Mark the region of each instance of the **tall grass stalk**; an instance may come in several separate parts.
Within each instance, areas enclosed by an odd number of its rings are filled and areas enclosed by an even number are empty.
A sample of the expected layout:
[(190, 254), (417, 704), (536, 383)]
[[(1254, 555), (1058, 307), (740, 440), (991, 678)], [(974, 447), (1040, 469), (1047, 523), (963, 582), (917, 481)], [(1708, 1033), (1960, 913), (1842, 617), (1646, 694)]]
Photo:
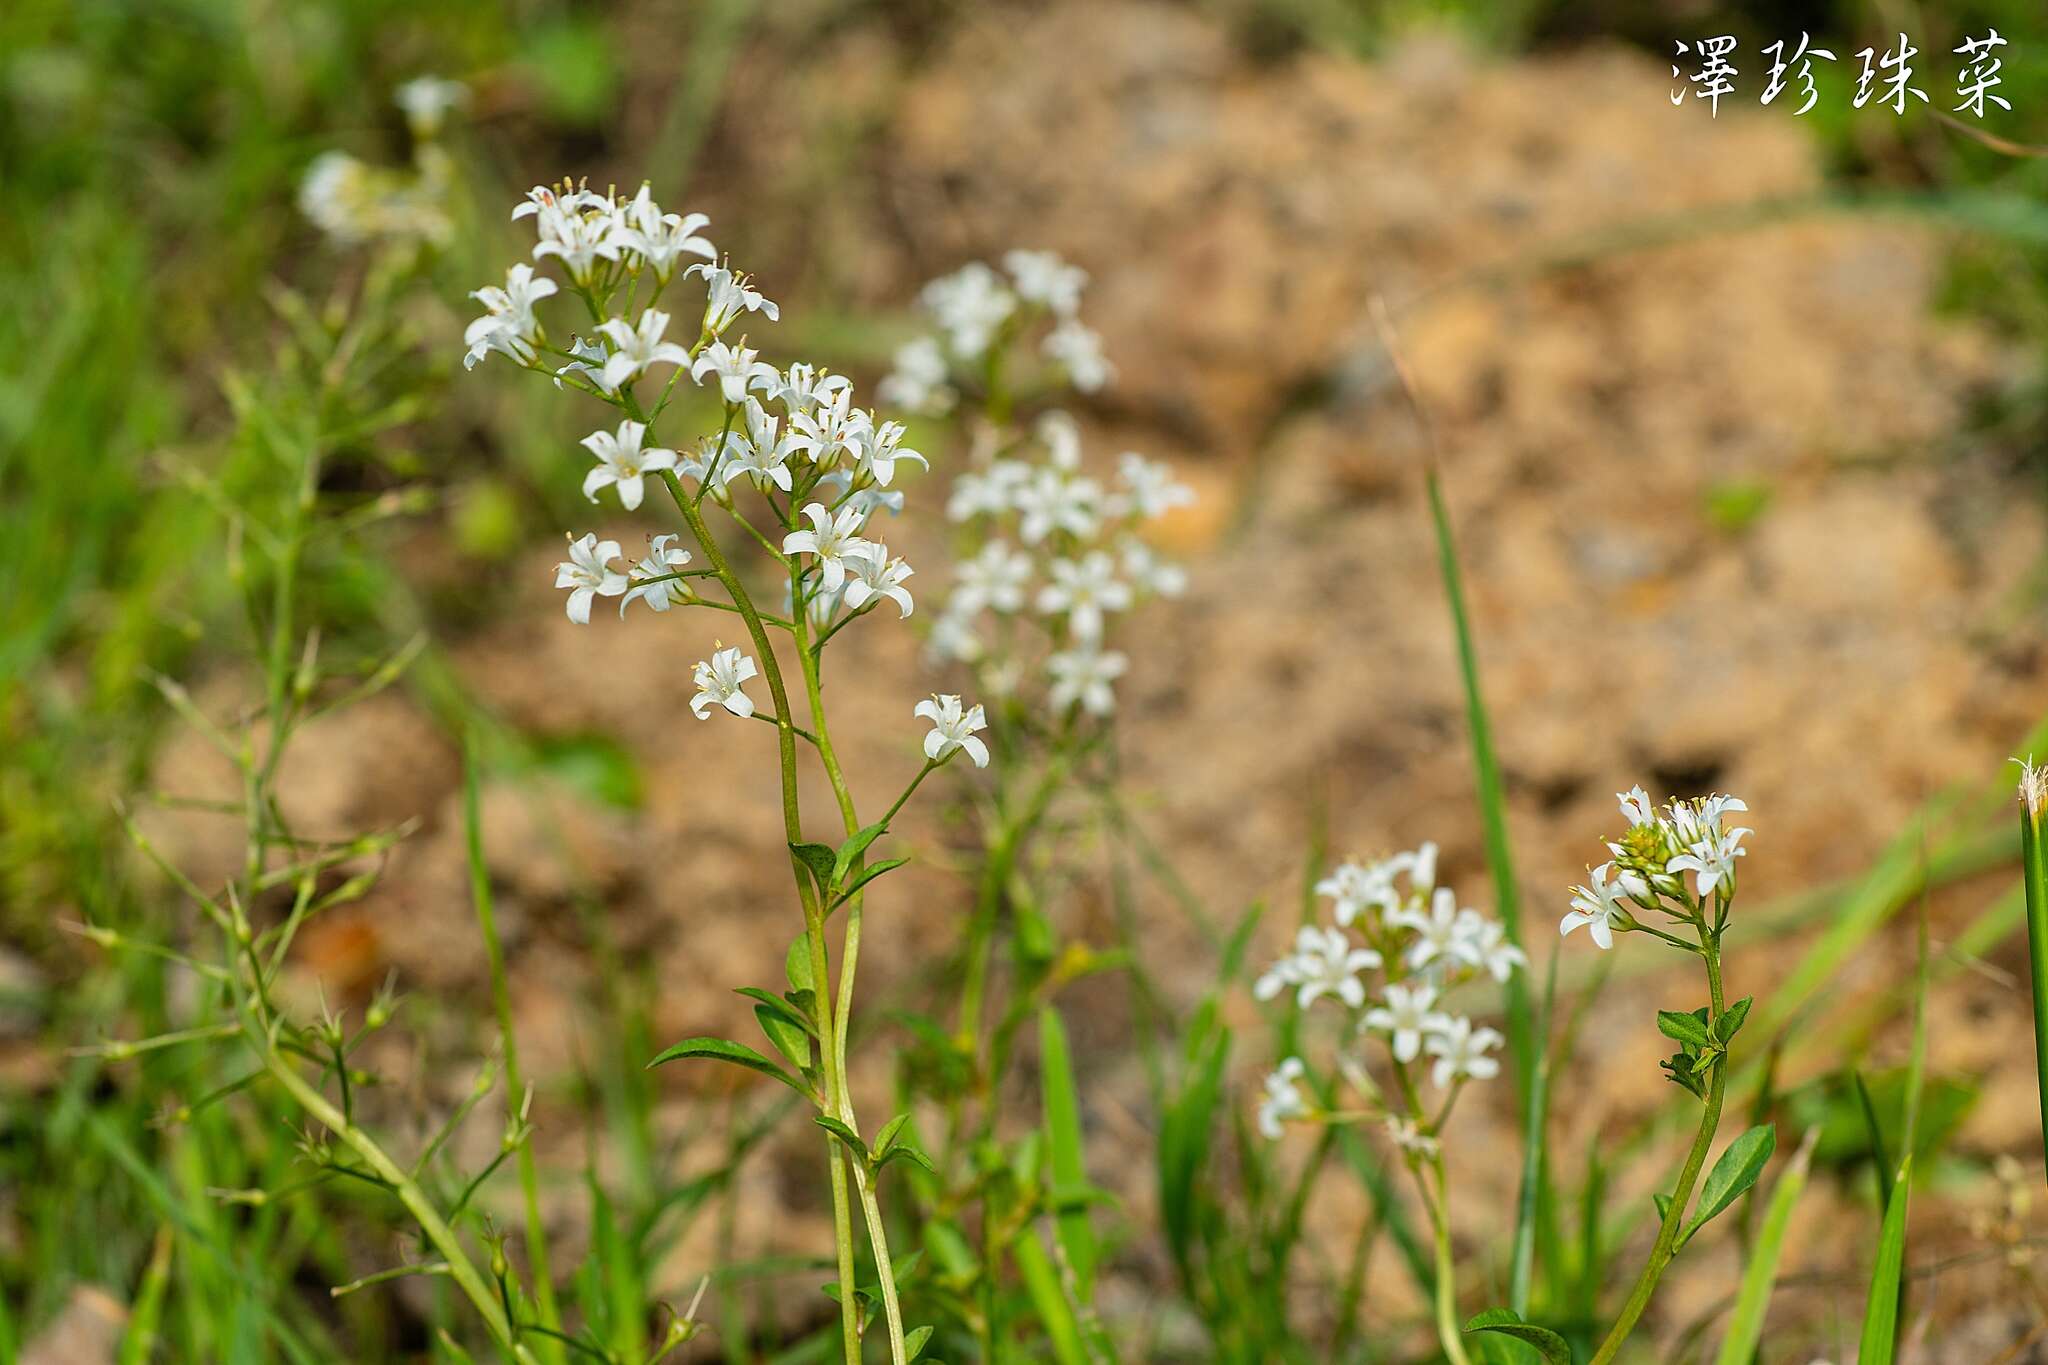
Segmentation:
[(2029, 761), (2024, 764), (2020, 789), (2021, 805), (2022, 871), (2025, 894), (2037, 1067), (2037, 1089), (2041, 1109), (2044, 1160), (2048, 1160), (2048, 848), (2043, 839), (2044, 808), (2048, 808), (2048, 770), (2038, 769)]

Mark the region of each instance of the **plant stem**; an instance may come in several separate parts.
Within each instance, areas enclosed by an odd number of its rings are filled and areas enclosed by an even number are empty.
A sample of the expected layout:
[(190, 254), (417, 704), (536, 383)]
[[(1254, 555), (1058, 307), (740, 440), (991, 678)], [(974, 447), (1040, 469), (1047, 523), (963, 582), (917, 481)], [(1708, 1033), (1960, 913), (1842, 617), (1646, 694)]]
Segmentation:
[(2021, 815), (2022, 859), (2031, 972), (2030, 976), (2035, 1032), (2038, 1092), (2041, 1108), (2044, 1155), (2048, 1155), (2048, 849), (2043, 842), (2043, 810), (2037, 798), (2036, 771), (2029, 765), (2022, 789)]
[(1462, 1340), (1456, 1313), (1456, 1274), (1448, 1224), (1448, 1185), (1440, 1151), (1430, 1159), (1437, 1183), (1437, 1197), (1431, 1200), (1419, 1167), (1417, 1171), (1418, 1182), (1424, 1185), (1425, 1202), (1429, 1205), (1435, 1239), (1435, 1287), (1434, 1302), (1436, 1325), (1440, 1341), (1451, 1365), (1470, 1365)]
[[(1613, 1327), (1589, 1365), (1609, 1365), (1644, 1312), (1662, 1274), (1675, 1254), (1675, 1241), (1693, 1189), (1703, 1167), (1719, 1121), (1725, 1087), (1727, 1060), (1725, 1053), (1712, 1065), (1709, 1090), (1698, 1131), (1681, 1171), (1649, 1259)], [(1724, 1011), (1719, 939), (1703, 928), (1700, 948), (1706, 964), (1710, 990), (1710, 1027)]]

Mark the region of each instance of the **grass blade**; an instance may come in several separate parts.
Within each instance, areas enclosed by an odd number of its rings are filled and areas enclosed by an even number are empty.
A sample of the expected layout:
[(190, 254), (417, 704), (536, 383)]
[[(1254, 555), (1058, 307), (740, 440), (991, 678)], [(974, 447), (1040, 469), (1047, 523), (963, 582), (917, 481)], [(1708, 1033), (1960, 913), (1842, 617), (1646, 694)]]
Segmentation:
[(1808, 1129), (1794, 1157), (1775, 1185), (1758, 1237), (1751, 1249), (1729, 1325), (1715, 1359), (1715, 1365), (1750, 1365), (1759, 1344), (1786, 1232), (1795, 1205), (1805, 1186), (1811, 1156), (1819, 1135), (1818, 1128)]
[(1082, 1199), (1088, 1186), (1079, 1108), (1066, 1033), (1058, 1013), (1048, 1006), (1040, 1010), (1041, 1084), (1054, 1199), (1074, 1199), (1074, 1206), (1057, 1214), (1056, 1233), (1073, 1275), (1077, 1298), (1084, 1304), (1092, 1301), (1096, 1248), (1086, 1204)]
[(2022, 869), (2025, 894), (2037, 1063), (2037, 1081), (2042, 1117), (2044, 1156), (2048, 1156), (2048, 850), (2043, 841), (2044, 807), (2048, 807), (2048, 770), (2035, 768), (2030, 761), (2023, 765), (2021, 800)]
[(1089, 1365), (1079, 1322), (1061, 1284), (1057, 1269), (1041, 1243), (1035, 1230), (1027, 1226), (1012, 1240), (1011, 1248), (1033, 1306), (1048, 1335), (1053, 1357), (1061, 1365)]
[(1906, 1218), (1910, 1192), (1912, 1157), (1909, 1152), (1901, 1163), (1884, 1217), (1857, 1356), (1858, 1365), (1891, 1365), (1895, 1354), (1904, 1261)]

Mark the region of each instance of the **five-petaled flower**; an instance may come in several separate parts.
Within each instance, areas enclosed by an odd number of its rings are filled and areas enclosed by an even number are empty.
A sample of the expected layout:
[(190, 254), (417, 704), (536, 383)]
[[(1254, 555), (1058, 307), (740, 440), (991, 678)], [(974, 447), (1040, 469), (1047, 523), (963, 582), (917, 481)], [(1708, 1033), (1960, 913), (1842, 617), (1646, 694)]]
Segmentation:
[(979, 704), (963, 709), (961, 696), (936, 694), (915, 706), (913, 716), (930, 720), (934, 728), (925, 735), (924, 754), (933, 763), (943, 762), (955, 751), (964, 750), (977, 768), (986, 768), (990, 759), (987, 747), (974, 733), (985, 729), (984, 708)]
[(755, 661), (736, 647), (716, 647), (710, 659), (696, 662), (693, 672), (693, 680), (698, 690), (689, 707), (698, 720), (706, 719), (711, 705), (721, 706), (733, 715), (744, 718), (754, 714), (753, 702), (742, 690), (744, 683), (758, 673)]
[(1590, 870), (1588, 884), (1573, 888), (1572, 911), (1564, 916), (1560, 924), (1560, 935), (1567, 935), (1582, 925), (1587, 926), (1594, 941), (1603, 950), (1612, 948), (1614, 927), (1629, 928), (1634, 920), (1622, 902), (1624, 896), (1647, 900), (1650, 893), (1645, 883), (1633, 874), (1623, 871), (1610, 883), (1608, 876), (1615, 866), (1611, 861)]
[(612, 392), (660, 362), (688, 367), (691, 363), (688, 351), (679, 344), (663, 339), (670, 318), (667, 313), (650, 308), (642, 314), (636, 326), (618, 318), (606, 320), (598, 329), (612, 342), (614, 349), (602, 367), (603, 388)]
[(1451, 1017), (1434, 1009), (1438, 993), (1432, 985), (1391, 983), (1385, 987), (1385, 1003), (1366, 1012), (1361, 1023), (1366, 1029), (1390, 1035), (1392, 1053), (1399, 1062), (1406, 1064), (1417, 1056), (1425, 1036), (1435, 1034), (1449, 1027)]
[(745, 400), (751, 388), (760, 387), (765, 392), (773, 392), (781, 386), (782, 376), (774, 367), (758, 359), (758, 352), (743, 345), (730, 346), (721, 341), (710, 343), (689, 366), (694, 382), (702, 384), (706, 375), (717, 375), (723, 400), (730, 405), (737, 406)]
[(1461, 1078), (1490, 1079), (1499, 1073), (1499, 1060), (1487, 1054), (1505, 1042), (1503, 1035), (1489, 1027), (1474, 1028), (1470, 1018), (1459, 1016), (1452, 1018), (1425, 1041), (1425, 1049), (1436, 1059), (1432, 1065), (1432, 1082), (1439, 1089), (1447, 1088), (1453, 1081)]
[(871, 601), (887, 598), (895, 602), (899, 611), (899, 619), (910, 615), (913, 609), (913, 597), (901, 584), (915, 572), (901, 557), (889, 558), (887, 545), (876, 544), (874, 555), (847, 561), (854, 572), (844, 583), (843, 600), (847, 608), (858, 610)]
[(569, 560), (557, 564), (556, 588), (570, 590), (566, 608), (569, 619), (578, 624), (588, 624), (594, 595), (618, 596), (628, 591), (629, 581), (627, 575), (610, 566), (622, 555), (619, 543), (613, 540), (599, 541), (594, 532), (569, 542)]
[(623, 619), (627, 606), (636, 599), (645, 601), (654, 612), (665, 612), (672, 605), (690, 599), (682, 580), (673, 576), (692, 561), (692, 553), (675, 544), (678, 538), (674, 533), (651, 537), (649, 554), (629, 571), (633, 587), (621, 599), (620, 614)]
[(1062, 713), (1077, 702), (1086, 713), (1099, 717), (1106, 716), (1115, 710), (1114, 681), (1127, 671), (1128, 660), (1121, 651), (1099, 649), (1094, 643), (1084, 643), (1072, 649), (1053, 654), (1046, 661), (1051, 684), (1049, 699), (1054, 710)]
[(1127, 610), (1133, 602), (1130, 586), (1115, 577), (1115, 564), (1108, 553), (1097, 549), (1078, 561), (1057, 558), (1049, 566), (1051, 582), (1041, 588), (1036, 601), (1038, 611), (1048, 614), (1067, 614), (1070, 629), (1080, 640), (1098, 640), (1103, 633), (1103, 612)]
[(1289, 986), (1296, 988), (1296, 1005), (1305, 1009), (1324, 994), (1333, 994), (1352, 1010), (1363, 1006), (1367, 994), (1357, 974), (1382, 965), (1382, 956), (1372, 949), (1355, 947), (1342, 929), (1305, 925), (1299, 930), (1294, 952), (1275, 963), (1254, 985), (1254, 998), (1271, 999)]
[(835, 517), (823, 504), (814, 502), (803, 508), (803, 516), (812, 523), (813, 530), (789, 532), (782, 542), (782, 552), (787, 555), (810, 554), (816, 557), (820, 566), (822, 592), (836, 595), (845, 582), (849, 567), (863, 561), (872, 562), (877, 556), (878, 546), (860, 536), (866, 515), (857, 508), (843, 508)]
[(593, 503), (600, 488), (616, 484), (622, 506), (628, 510), (638, 509), (644, 497), (644, 478), (647, 473), (676, 469), (675, 451), (658, 448), (641, 448), (646, 429), (643, 423), (625, 419), (614, 433), (597, 430), (580, 442), (594, 454), (599, 462), (584, 479), (583, 492)]

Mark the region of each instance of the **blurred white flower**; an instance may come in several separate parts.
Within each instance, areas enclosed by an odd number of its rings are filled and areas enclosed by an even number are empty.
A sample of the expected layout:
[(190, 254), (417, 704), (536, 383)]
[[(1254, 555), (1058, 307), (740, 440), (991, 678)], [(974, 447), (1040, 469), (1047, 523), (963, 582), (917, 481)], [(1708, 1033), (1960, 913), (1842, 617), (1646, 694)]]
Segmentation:
[(666, 577), (691, 563), (692, 554), (674, 543), (679, 539), (674, 533), (652, 537), (648, 555), (629, 571), (633, 586), (621, 599), (620, 614), (623, 619), (626, 608), (636, 599), (645, 601), (649, 608), (657, 613), (666, 611), (674, 604), (688, 600), (690, 594), (682, 580)]
[(1125, 538), (1119, 546), (1120, 570), (1136, 589), (1166, 598), (1181, 596), (1187, 585), (1187, 574), (1181, 566), (1159, 558), (1149, 545), (1133, 536)]
[(1382, 955), (1368, 948), (1356, 948), (1341, 929), (1304, 925), (1298, 932), (1294, 952), (1278, 961), (1254, 983), (1254, 997), (1265, 1001), (1291, 986), (1296, 990), (1296, 1005), (1305, 1009), (1324, 994), (1332, 994), (1353, 1010), (1365, 1004), (1365, 985), (1357, 978), (1360, 972), (1382, 966)]
[(968, 470), (958, 475), (954, 482), (946, 510), (949, 520), (964, 523), (979, 516), (1000, 516), (1011, 510), (1015, 494), (1031, 476), (1031, 467), (1021, 461), (998, 460), (981, 470)]
[(817, 558), (821, 571), (821, 587), (825, 593), (837, 594), (845, 582), (849, 564), (875, 560), (878, 547), (859, 535), (864, 519), (861, 513), (852, 508), (842, 509), (836, 518), (822, 503), (813, 502), (804, 507), (802, 515), (812, 522), (813, 530), (791, 532), (785, 536), (781, 550), (788, 555), (811, 554)]
[(1066, 473), (1078, 471), (1082, 462), (1082, 443), (1079, 425), (1069, 413), (1054, 408), (1041, 415), (1034, 427), (1035, 434), (1046, 449), (1048, 463), (1054, 468)]
[(1122, 501), (1130, 510), (1147, 519), (1156, 519), (1176, 507), (1192, 505), (1196, 500), (1193, 490), (1179, 481), (1168, 464), (1148, 460), (1134, 452), (1125, 452), (1119, 456), (1118, 469), (1123, 486)]
[(1099, 525), (1100, 488), (1093, 480), (1082, 477), (1066, 477), (1057, 469), (1039, 468), (1029, 478), (1011, 491), (1010, 502), (1020, 515), (1018, 533), (1027, 544), (1038, 544), (1057, 529), (1084, 539), (1094, 534)]
[(1276, 1140), (1282, 1136), (1284, 1122), (1308, 1116), (1309, 1109), (1297, 1085), (1306, 1068), (1299, 1057), (1289, 1057), (1282, 1061), (1278, 1068), (1267, 1076), (1264, 1082), (1264, 1094), (1258, 1106), (1257, 1121), (1261, 1133), (1269, 1140)]
[(1046, 355), (1064, 368), (1073, 387), (1083, 392), (1094, 392), (1104, 387), (1113, 378), (1114, 370), (1107, 360), (1100, 335), (1078, 321), (1066, 320), (1055, 327), (1040, 344)]
[(901, 345), (895, 352), (892, 372), (877, 386), (877, 395), (883, 403), (917, 413), (940, 413), (951, 405), (955, 394), (947, 384), (948, 368), (942, 348), (934, 337), (921, 337)]
[(987, 768), (989, 756), (985, 743), (974, 735), (985, 728), (984, 709), (979, 703), (963, 711), (960, 695), (935, 695), (914, 707), (914, 716), (930, 720), (934, 728), (924, 738), (924, 754), (932, 762), (942, 762), (956, 750), (964, 750), (977, 768)]
[(1015, 249), (1006, 253), (1002, 261), (1015, 284), (1016, 293), (1025, 300), (1040, 304), (1063, 317), (1069, 317), (1077, 310), (1081, 291), (1088, 279), (1087, 272), (1065, 261), (1052, 251)]
[(1370, 863), (1344, 862), (1313, 887), (1315, 895), (1333, 900), (1333, 915), (1338, 924), (1348, 926), (1365, 910), (1373, 908), (1385, 913), (1399, 906), (1401, 902), (1395, 883), (1401, 865), (1389, 860)]
[(1032, 571), (1032, 562), (1029, 556), (999, 539), (994, 539), (985, 544), (976, 556), (959, 564), (949, 609), (972, 613), (987, 607), (1006, 613), (1021, 609)]
[(1460, 963), (1476, 967), (1483, 964), (1476, 937), (1481, 920), (1474, 912), (1459, 910), (1455, 895), (1448, 887), (1434, 888), (1429, 910), (1425, 913), (1419, 906), (1401, 908), (1387, 915), (1388, 922), (1413, 929), (1417, 936), (1404, 953), (1404, 960), (1411, 970), (1419, 971), (1433, 963), (1439, 963), (1445, 967)]
[(1000, 276), (984, 263), (974, 262), (947, 276), (929, 282), (923, 290), (920, 298), (947, 337), (953, 352), (964, 359), (976, 359), (987, 350), (997, 328), (1007, 320), (1016, 307), (1016, 297), (1004, 285)]
[(1406, 985), (1391, 982), (1385, 989), (1385, 1004), (1369, 1010), (1363, 1017), (1363, 1027), (1389, 1035), (1394, 1056), (1404, 1064), (1413, 1061), (1420, 1049), (1425, 1036), (1436, 1034), (1449, 1026), (1449, 1016), (1434, 1010), (1438, 991), (1426, 984)]
[(972, 662), (981, 656), (982, 645), (973, 628), (974, 624), (971, 614), (954, 611), (950, 607), (934, 621), (927, 643), (930, 654), (941, 661)]
[(599, 541), (594, 532), (570, 542), (568, 560), (557, 564), (555, 588), (570, 590), (566, 608), (569, 619), (578, 624), (588, 624), (594, 596), (619, 596), (629, 589), (628, 577), (610, 565), (622, 554), (618, 542), (611, 540)]
[(1097, 640), (1103, 634), (1104, 612), (1128, 610), (1133, 600), (1130, 586), (1115, 578), (1115, 564), (1107, 553), (1096, 549), (1078, 561), (1057, 558), (1049, 566), (1050, 582), (1039, 590), (1035, 606), (1043, 614), (1065, 614), (1075, 635), (1084, 640)]
[(593, 503), (600, 488), (616, 484), (622, 506), (628, 510), (638, 509), (644, 497), (644, 477), (647, 473), (675, 469), (677, 458), (674, 451), (661, 448), (641, 449), (646, 427), (638, 422), (627, 420), (620, 422), (616, 434), (601, 430), (593, 432), (580, 441), (600, 462), (584, 479), (583, 492)]
[(710, 659), (695, 663), (692, 678), (698, 691), (689, 704), (697, 719), (706, 719), (709, 708), (715, 704), (742, 718), (750, 717), (754, 711), (753, 703), (742, 690), (743, 684), (758, 673), (755, 661), (736, 647), (716, 648)]
[(691, 266), (684, 271), (685, 275), (701, 275), (707, 284), (707, 302), (703, 320), (704, 331), (714, 337), (720, 336), (742, 312), (759, 312), (771, 321), (779, 321), (779, 307), (752, 287), (747, 276), (734, 274), (730, 269), (706, 262)]
[(470, 93), (463, 83), (433, 76), (421, 76), (401, 84), (394, 92), (394, 101), (404, 114), (415, 137), (430, 138), (438, 134), (447, 113), (466, 106)]
[(1481, 919), (1473, 942), (1479, 955), (1481, 967), (1498, 983), (1505, 983), (1515, 969), (1526, 969), (1528, 961), (1525, 953), (1508, 939), (1505, 925), (1497, 920)]
[(1396, 1146), (1402, 1150), (1426, 1157), (1435, 1155), (1440, 1145), (1436, 1138), (1422, 1134), (1417, 1120), (1411, 1117), (1390, 1115), (1385, 1122), (1386, 1131)]
[(1048, 699), (1054, 711), (1063, 712), (1077, 701), (1087, 713), (1098, 717), (1110, 715), (1116, 707), (1112, 683), (1126, 672), (1128, 662), (1125, 655), (1117, 651), (1102, 651), (1090, 642), (1052, 655), (1046, 661), (1052, 683)]
[(1505, 1042), (1503, 1035), (1488, 1026), (1474, 1029), (1470, 1018), (1459, 1016), (1450, 1019), (1441, 1029), (1426, 1040), (1426, 1050), (1437, 1059), (1432, 1063), (1432, 1082), (1439, 1089), (1447, 1088), (1456, 1078), (1490, 1079), (1499, 1073), (1499, 1059), (1486, 1054)]

